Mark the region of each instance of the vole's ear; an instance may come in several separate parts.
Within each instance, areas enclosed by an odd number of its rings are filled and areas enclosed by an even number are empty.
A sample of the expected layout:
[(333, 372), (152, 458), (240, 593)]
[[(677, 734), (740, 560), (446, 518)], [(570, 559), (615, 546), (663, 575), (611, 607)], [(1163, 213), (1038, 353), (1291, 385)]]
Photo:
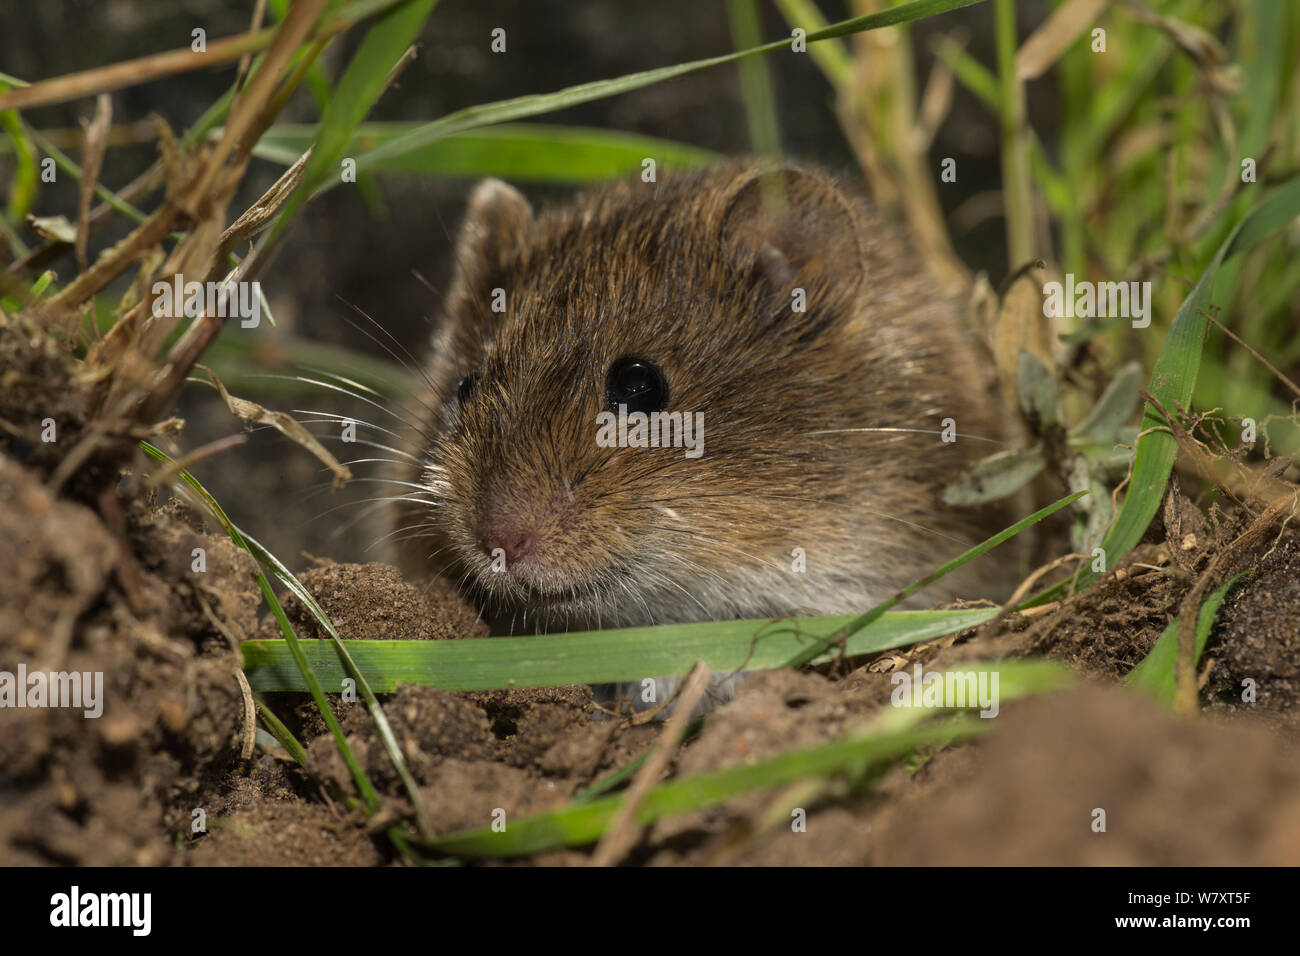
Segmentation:
[(747, 280), (774, 297), (797, 303), (796, 290), (802, 289), (808, 312), (820, 311), (826, 318), (853, 302), (861, 279), (862, 252), (860, 248), (858, 218), (849, 200), (824, 175), (790, 165), (752, 173), (737, 183), (722, 217), (722, 235), (728, 258)]
[(526, 199), (517, 189), (498, 179), (485, 179), (477, 184), (471, 194), (466, 213), (455, 247), (455, 275), (453, 295), (483, 296), (500, 283), (505, 265), (525, 243), (534, 221), (532, 210)]

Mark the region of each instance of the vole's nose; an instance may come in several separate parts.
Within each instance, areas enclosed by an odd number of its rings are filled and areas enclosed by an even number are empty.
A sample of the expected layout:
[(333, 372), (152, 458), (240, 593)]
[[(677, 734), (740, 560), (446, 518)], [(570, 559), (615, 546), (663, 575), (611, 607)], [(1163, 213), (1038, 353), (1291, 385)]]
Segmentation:
[(508, 563), (516, 561), (534, 551), (539, 537), (533, 529), (497, 525), (480, 528), (478, 535), (478, 544), (490, 560), (496, 558), (498, 552), (503, 553)]

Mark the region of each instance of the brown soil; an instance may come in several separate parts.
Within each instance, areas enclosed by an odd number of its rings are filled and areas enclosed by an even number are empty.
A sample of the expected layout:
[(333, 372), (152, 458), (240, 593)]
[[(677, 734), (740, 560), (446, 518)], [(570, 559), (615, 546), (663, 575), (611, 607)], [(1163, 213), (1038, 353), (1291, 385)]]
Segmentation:
[[(677, 756), (672, 773), (698, 773), (838, 738), (887, 706), (891, 672), (919, 661), (936, 670), (965, 660), (1040, 655), (1061, 661), (1083, 676), (1083, 688), (1005, 706), (993, 734), (903, 763), (854, 788), (759, 793), (653, 824), (625, 859), (636, 864), (858, 864), (929, 863), (1133, 864), (1288, 863), (1300, 862), (1300, 771), (1295, 750), (1300, 668), (1300, 533), (1287, 529), (1245, 554), (1231, 551), (1245, 521), (1174, 498), (1142, 546), (1093, 589), (1037, 616), (1013, 615), (976, 631), (814, 673), (766, 672), (753, 676)], [(57, 355), (0, 329), (5, 379), (0, 406), (0, 668), (103, 672), (105, 711), (97, 720), (60, 707), (0, 709), (0, 864), (400, 864), (382, 826), (411, 810), (364, 705), (329, 697), (345, 734), (385, 801), (376, 823), (344, 805), (352, 783), (324, 724), (305, 695), (270, 695), (268, 702), (307, 748), (310, 776), (274, 744), (254, 743), (249, 703), (236, 668), (240, 639), (279, 636), (261, 601), (252, 560), (177, 501), (162, 501), (136, 478), (149, 472), (128, 441), (111, 442), (56, 492), (50, 475), (79, 437), (79, 383)], [(486, 825), (498, 808), (511, 819), (554, 808), (647, 749), (663, 727), (597, 719), (586, 687), (457, 694), (408, 686), (381, 699), (436, 834)], [(411, 584), (386, 565), (321, 564), (299, 575), (345, 637), (439, 639), (487, 634), (477, 616), (446, 583)], [(1228, 572), (1250, 570), (1218, 614), (1204, 665), (1201, 720), (1178, 718), (1115, 685), (1148, 651), (1210, 560), (1227, 552)], [(283, 600), (300, 637), (321, 637), (297, 601)], [(541, 854), (537, 864), (582, 863), (587, 849)], [(55, 446), (40, 442), (40, 421), (50, 416), (61, 423)], [(808, 801), (807, 832), (792, 832), (789, 810)], [(194, 549), (204, 549), (206, 570), (193, 570)]]

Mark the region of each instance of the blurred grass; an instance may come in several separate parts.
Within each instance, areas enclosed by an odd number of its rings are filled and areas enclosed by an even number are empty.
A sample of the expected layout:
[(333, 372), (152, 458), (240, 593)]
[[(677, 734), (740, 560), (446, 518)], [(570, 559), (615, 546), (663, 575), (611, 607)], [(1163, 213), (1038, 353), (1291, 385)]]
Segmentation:
[[(506, 123), (460, 134), (368, 164), (370, 173), (391, 173), (441, 177), (477, 178), (495, 176), (525, 182), (579, 185), (625, 176), (637, 170), (645, 157), (652, 155), (663, 169), (686, 169), (718, 161), (722, 157), (709, 150), (653, 137), (607, 130), (539, 124)], [(287, 166), (293, 164), (312, 142), (315, 126), (305, 124), (279, 124), (270, 128), (254, 149), (254, 156)], [(407, 122), (378, 122), (359, 125), (347, 146), (347, 152), (361, 155), (406, 137), (422, 124)]]
[[(745, 104), (752, 150), (757, 156), (781, 156), (780, 127), (775, 98), (768, 62), (765, 58), (751, 58), (739, 62), (742, 98)], [(727, 11), (736, 48), (740, 50), (758, 46), (762, 39), (760, 10), (758, 0), (727, 0)], [(812, 48), (817, 49), (819, 45), (815, 43)]]
[[(1149, 695), (1166, 706), (1171, 706), (1175, 700), (1179, 618), (1174, 618), (1164, 630), (1147, 656), (1125, 676), (1125, 684)], [(1238, 583), (1242, 575), (1237, 575), (1208, 595), (1198, 611), (1195, 632), (1195, 645), (1193, 653), (1193, 667), (1199, 662), (1217, 612), (1228, 592)]]
[[(838, 776), (848, 778), (850, 786), (861, 786), (874, 770), (925, 748), (934, 749), (990, 731), (992, 721), (982, 721), (969, 714), (972, 708), (935, 719), (942, 708), (886, 709), (872, 722), (828, 743), (791, 750), (764, 759), (737, 763), (723, 769), (669, 780), (649, 790), (635, 812), (636, 825), (644, 826), (664, 816), (707, 808), (746, 792), (767, 790), (798, 780), (822, 780)], [(616, 794), (575, 800), (567, 807), (511, 822), (503, 831), (485, 827), (418, 842), (427, 851), (473, 858), (504, 858), (522, 856), (559, 847), (592, 844), (605, 832), (626, 796)], [(965, 664), (963, 672), (998, 672), (1000, 701), (1006, 702), (1062, 689), (1073, 683), (1073, 676), (1062, 666), (1049, 661), (1023, 660)]]
[(336, 169), (354, 134), (388, 84), (391, 73), (402, 61), (403, 56), (436, 6), (438, 0), (409, 0), (381, 14), (369, 28), (325, 103), (314, 135), (311, 154), (299, 185), (279, 213), (271, 234), (272, 240), (288, 228), (313, 191), (327, 179), (338, 181), (342, 178)]

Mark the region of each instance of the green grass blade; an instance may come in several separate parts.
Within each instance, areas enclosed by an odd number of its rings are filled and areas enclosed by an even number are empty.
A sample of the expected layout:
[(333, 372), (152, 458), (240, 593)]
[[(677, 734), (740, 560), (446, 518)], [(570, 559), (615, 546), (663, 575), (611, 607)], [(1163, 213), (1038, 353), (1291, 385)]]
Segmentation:
[[(651, 751), (647, 751), (622, 767), (597, 780), (588, 787), (573, 796), (572, 801), (576, 804), (589, 802), (612, 791), (631, 778), (650, 756)], [(682, 733), (680, 743), (684, 744), (695, 738), (704, 725), (705, 718), (700, 717), (690, 722)]]
[[(812, 777), (828, 777), (839, 772), (877, 765), (905, 756), (918, 747), (942, 745), (971, 737), (986, 729), (977, 718), (957, 717), (928, 728), (899, 730), (865, 738), (851, 738), (813, 749), (783, 754), (772, 759), (663, 783), (646, 794), (635, 816), (638, 824), (644, 826), (662, 817), (715, 805), (735, 796)], [(504, 858), (524, 856), (553, 848), (583, 846), (599, 840), (625, 798), (620, 793), (509, 823), (503, 832), (494, 832), (489, 826), (417, 844), (427, 851), (473, 858)]]
[[(695, 662), (703, 659), (716, 673), (781, 666), (809, 646), (823, 650), (815, 661), (828, 660), (840, 652), (857, 655), (909, 645), (979, 625), (999, 614), (997, 607), (939, 611), (906, 611), (883, 615), (842, 642), (841, 636), (861, 615), (714, 622), (516, 637), (471, 638), (445, 641), (397, 640), (341, 642), (376, 692), (392, 692), (400, 682), (452, 690), (476, 690), (629, 681), (686, 673)], [(303, 691), (303, 681), (282, 641), (255, 641), (243, 643), (245, 667), (251, 687), (258, 692)], [(298, 641), (312, 667), (328, 681), (348, 676), (331, 641)]]
[[(999, 82), (995, 75), (962, 49), (951, 37), (937, 36), (932, 45), (933, 51), (953, 72), (955, 80), (984, 104), (993, 116), (1000, 119), (1002, 115), (1002, 104), (999, 97)], [(1036, 134), (1030, 128), (1027, 132), (1030, 165), (1037, 183), (1052, 210), (1059, 215), (1074, 202), (1077, 188), (1053, 166)]]
[[(1063, 498), (1006, 528), (908, 586), (897, 594), (864, 613), (846, 628), (846, 634), (853, 637), (862, 630), (871, 626), (890, 609), (913, 594), (959, 567), (986, 553), (1030, 526), (1060, 510), (1087, 494), (1087, 490), (1074, 493)], [(816, 645), (805, 649), (785, 663), (787, 667), (799, 667), (809, 663), (840, 637), (836, 636), (819, 649)]]
[(308, 379), (318, 376), (316, 369), (341, 375), (392, 400), (413, 394), (421, 381), (417, 373), (385, 358), (371, 356), (356, 349), (312, 340), (286, 332), (277, 337), (274, 351), (266, 349), (265, 344), (235, 330), (220, 335), (205, 355), (205, 364), (212, 368), (230, 391), (251, 394), (299, 397), (320, 395), (320, 386), (300, 379), (294, 373)]
[[(660, 138), (591, 128), (519, 123), (467, 131), (426, 146), (399, 153), (379, 163), (367, 165), (368, 172), (475, 178), (494, 176), (518, 182), (577, 184), (620, 178), (640, 168), (645, 157), (654, 157), (662, 169), (685, 169), (709, 165), (722, 158), (712, 151)], [(294, 163), (312, 143), (314, 126), (281, 124), (271, 127), (253, 150), (255, 156), (287, 166)], [(374, 122), (359, 126), (344, 152), (364, 154), (407, 135), (423, 124), (404, 122)]]
[[(791, 40), (786, 38), (741, 51), (578, 85), (547, 94), (535, 94), (463, 109), (426, 124), (358, 158), (357, 171), (367, 170), (404, 152), (425, 147), (449, 136), (479, 127), (540, 115), (638, 89), (704, 69), (738, 61), (746, 57), (790, 48)], [(808, 43), (908, 22), (979, 3), (984, 0), (912, 0), (876, 13), (844, 20), (808, 35)]]
[[(934, 709), (888, 708), (874, 723), (840, 740), (816, 747), (786, 752), (765, 760), (662, 783), (647, 793), (635, 816), (641, 826), (668, 815), (709, 807), (749, 791), (768, 789), (811, 777), (823, 778), (845, 772), (856, 774), (910, 754), (919, 747), (938, 747), (988, 731), (992, 722), (963, 714), (923, 725), (935, 713)], [(597, 841), (626, 797), (622, 794), (577, 801), (569, 807), (509, 823), (501, 833), (483, 827), (419, 844), (430, 851), (467, 857), (500, 858), (521, 856), (563, 846), (581, 846)], [(962, 664), (962, 671), (997, 671), (999, 703), (1063, 688), (1073, 681), (1072, 675), (1056, 663), (1029, 660)]]
[[(349, 746), (316, 676), (306, 658), (283, 609), (260, 566), (256, 573), (256, 580), (285, 638), (282, 643), (298, 670), (303, 689), (310, 692), (369, 810), (374, 813), (379, 807), (378, 795)], [(236, 546), (251, 553), (248, 543), (239, 530), (230, 520), (214, 497), (187, 470), (180, 470), (179, 477), (203, 502)], [(140, 447), (150, 457), (165, 464), (172, 464), (173, 460), (159, 449), (145, 441), (140, 441)]]
[[(1126, 675), (1125, 680), (1129, 686), (1147, 693), (1169, 707), (1175, 698), (1179, 618), (1170, 622), (1146, 657)], [(1228, 592), (1244, 574), (1238, 574), (1206, 597), (1198, 612), (1195, 635), (1195, 662), (1199, 662), (1216, 614)]]
[[(38, 172), (35, 154), (16, 111), (9, 110), (0, 112), (0, 127), (8, 136), (14, 147), (14, 167), (6, 201), (5, 216), (10, 223), (21, 223), (35, 201), (38, 189)], [(0, 84), (0, 92), (6, 88), (5, 84)]]
[(357, 686), (376, 724), (378, 732), (391, 761), (411, 800), (421, 832), (428, 832), (429, 828), (418, 786), (406, 763), (404, 755), (373, 691), (361, 670), (357, 667), (329, 617), (295, 576), (268, 550), (254, 539), (245, 535), (244, 539), (250, 552), (262, 564), (270, 568), (280, 582), (293, 593), (331, 637), (334, 647), (346, 670), (346, 675), (356, 680)]
[(306, 751), (284, 724), (279, 719), (262, 701), (256, 699), (255, 703), (257, 711), (267, 728), (272, 738), (278, 742), (303, 770), (314, 777), (315, 776), (309, 765)]
[[(742, 97), (745, 105), (750, 134), (751, 147), (755, 154), (763, 156), (777, 156), (781, 155), (780, 130), (773, 90), (767, 62), (760, 58), (749, 58), (739, 62)], [(757, 0), (727, 0), (727, 9), (734, 41), (738, 49), (753, 48), (761, 43), (761, 27)]]
[[(829, 83), (838, 91), (851, 81), (853, 68), (851, 56), (843, 44), (832, 40), (817, 43), (809, 48), (809, 53)], [(827, 22), (812, 0), (775, 0), (777, 6), (790, 28), (800, 27), (812, 34), (827, 28)]]
[(321, 118), (311, 157), (308, 161), (300, 185), (286, 203), (277, 220), (273, 235), (279, 234), (287, 227), (314, 189), (328, 177), (339, 179), (338, 165), (354, 132), (382, 93), (389, 73), (414, 40), (436, 4), (438, 0), (407, 0), (382, 13), (370, 27), (335, 88)]
[[(307, 86), (318, 108), (323, 111), (332, 94), (331, 84), (319, 62), (313, 62), (308, 69), (306, 77)], [(289, 7), (290, 0), (270, 0), (270, 8), (273, 12), (276, 22), (281, 22), (286, 18)]]

